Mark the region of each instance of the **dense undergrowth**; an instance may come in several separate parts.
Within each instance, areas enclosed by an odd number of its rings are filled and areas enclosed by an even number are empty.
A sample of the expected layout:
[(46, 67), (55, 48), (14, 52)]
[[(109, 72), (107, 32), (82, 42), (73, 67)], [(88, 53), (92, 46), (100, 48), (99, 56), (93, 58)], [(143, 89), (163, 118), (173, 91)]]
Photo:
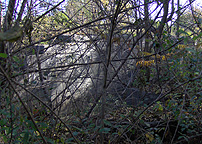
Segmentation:
[[(202, 123), (201, 119), (202, 109), (202, 86), (200, 74), (202, 66), (201, 63), (201, 50), (195, 51), (191, 51), (187, 48), (177, 52), (173, 48), (173, 53), (178, 53), (170, 56), (160, 64), (162, 77), (161, 80), (163, 91), (156, 100), (147, 105), (143, 103), (142, 105), (130, 106), (116, 97), (117, 96), (108, 94), (106, 104), (105, 118), (102, 122), (99, 111), (101, 107), (100, 102), (97, 103), (93, 111), (91, 111), (87, 105), (93, 106), (93, 103), (86, 104), (82, 109), (75, 109), (60, 119), (43, 105), (41, 103), (39, 108), (34, 108), (30, 117), (18, 100), (14, 101), (7, 97), (8, 95), (12, 96), (14, 92), (9, 90), (9, 86), (5, 83), (5, 87), (2, 91), (3, 95), (2, 95), (0, 115), (1, 137), (0, 141), (4, 143), (42, 143), (45, 141), (48, 143), (99, 143), (103, 137), (105, 143), (178, 143), (188, 143), (193, 142), (198, 143), (202, 142), (201, 128)], [(156, 91), (159, 87), (158, 82), (152, 81), (148, 82), (145, 80), (138, 81), (139, 76), (144, 80), (144, 72), (145, 66), (141, 66), (141, 75), (138, 75), (132, 86), (133, 87), (139, 86), (140, 89), (147, 89), (151, 91)], [(173, 76), (169, 75), (166, 71), (172, 71)], [(103, 121), (104, 127), (100, 125)], [(149, 66), (153, 70), (154, 66)]]

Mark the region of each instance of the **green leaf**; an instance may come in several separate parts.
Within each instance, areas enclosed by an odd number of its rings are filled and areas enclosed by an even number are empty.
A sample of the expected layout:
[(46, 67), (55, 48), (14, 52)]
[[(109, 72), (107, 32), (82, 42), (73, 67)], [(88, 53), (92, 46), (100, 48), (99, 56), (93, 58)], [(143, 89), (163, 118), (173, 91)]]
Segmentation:
[(29, 132), (27, 132), (24, 134), (23, 143), (23, 144), (27, 144), (29, 139)]
[(112, 126), (112, 125), (109, 121), (105, 120), (103, 120), (104, 124), (109, 125), (107, 126)]
[(88, 126), (90, 128), (94, 128), (95, 126), (95, 124), (93, 123)]
[[(67, 143), (68, 143), (72, 142), (74, 139), (75, 138), (70, 138), (65, 141)], [(61, 142), (65, 142), (64, 141), (62, 138)]]
[(24, 79), (24, 83), (27, 84), (28, 82), (28, 80), (26, 79)]
[(5, 58), (7, 58), (8, 55), (4, 53), (0, 53), (0, 57)]
[(146, 42), (151, 42), (151, 39), (145, 39)]
[(163, 107), (160, 103), (158, 107), (159, 111), (163, 111)]
[(18, 63), (19, 63), (20, 60), (19, 57), (15, 56), (13, 56), (13, 60)]
[(99, 132), (108, 133), (110, 130), (110, 128), (103, 128), (99, 130)]
[(5, 123), (6, 125), (7, 120), (5, 119), (1, 119), (0, 121), (0, 125), (3, 126)]
[(200, 32), (198, 36), (194, 36), (193, 39), (193, 40), (197, 40), (198, 38), (202, 37), (202, 32)]
[(6, 143), (7, 143), (8, 140), (7, 137), (3, 135), (2, 138), (3, 136), (3, 142)]
[(32, 53), (33, 56), (35, 54), (35, 50), (33, 48)]
[(11, 28), (5, 32), (0, 32), (0, 41), (8, 41), (12, 42), (16, 41), (20, 38), (22, 37), (23, 31), (21, 27), (17, 25), (15, 25), (15, 26)]
[(196, 51), (192, 48), (185, 48), (185, 50), (195, 53)]
[(73, 132), (73, 135), (76, 136), (78, 135), (78, 132)]
[(189, 34), (185, 31), (181, 29), (177, 31), (177, 33), (182, 34), (184, 34), (188, 36)]
[(49, 128), (48, 127), (48, 125), (46, 123), (42, 122), (40, 124), (40, 128), (43, 129)]
[(49, 138), (48, 137), (47, 142), (50, 144), (54, 144), (54, 141)]

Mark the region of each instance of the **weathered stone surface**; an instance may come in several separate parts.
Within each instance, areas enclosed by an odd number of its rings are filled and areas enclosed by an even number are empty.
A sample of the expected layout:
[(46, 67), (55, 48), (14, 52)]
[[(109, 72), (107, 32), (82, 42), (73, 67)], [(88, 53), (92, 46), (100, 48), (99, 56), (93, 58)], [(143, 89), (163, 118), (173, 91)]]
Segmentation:
[[(103, 41), (96, 42), (96, 44), (92, 44), (87, 36), (74, 35), (74, 39), (75, 43), (73, 42), (62, 45), (56, 45), (52, 46), (45, 45), (46, 52), (42, 55), (40, 55), (40, 61), (41, 69), (47, 69), (42, 71), (44, 80), (42, 85), (48, 90), (48, 97), (51, 98), (52, 102), (65, 100), (67, 98), (72, 97), (75, 99), (79, 97), (90, 97), (88, 98), (96, 100), (98, 96), (102, 93), (103, 89), (104, 71), (104, 64), (101, 62), (105, 62), (106, 55), (106, 51), (107, 43)], [(114, 96), (120, 97), (129, 105), (138, 105), (142, 101), (147, 104), (153, 100), (157, 97), (155, 94), (142, 92), (137, 89), (117, 89), (120, 80), (124, 83), (128, 84), (133, 82), (134, 73), (128, 74), (129, 70), (135, 67), (135, 60), (128, 60), (122, 67), (119, 71), (118, 75), (113, 80), (107, 91)], [(112, 55), (111, 59), (114, 60), (123, 59), (127, 55), (130, 44), (123, 45), (126, 43), (128, 36), (126, 36), (126, 40), (120, 42), (120, 44), (116, 44), (112, 45)], [(108, 69), (108, 73), (107, 84), (112, 77), (116, 73), (116, 69), (121, 65), (122, 61), (114, 61), (110, 63)], [(29, 68), (38, 69), (38, 67), (36, 55), (32, 55), (27, 58)], [(37, 84), (32, 84), (35, 86), (40, 86), (39, 73), (37, 72), (29, 75), (29, 82), (33, 81)], [(78, 66), (68, 67), (69, 64), (75, 63), (86, 64), (90, 62), (99, 62), (100, 61), (101, 63), (85, 65)], [(51, 69), (49, 71), (48, 68), (57, 67), (60, 66), (68, 66), (64, 68)], [(42, 95), (37, 89), (36, 94), (39, 93), (38, 95)], [(81, 41), (90, 41), (84, 43)], [(118, 91), (115, 94), (114, 91)]]

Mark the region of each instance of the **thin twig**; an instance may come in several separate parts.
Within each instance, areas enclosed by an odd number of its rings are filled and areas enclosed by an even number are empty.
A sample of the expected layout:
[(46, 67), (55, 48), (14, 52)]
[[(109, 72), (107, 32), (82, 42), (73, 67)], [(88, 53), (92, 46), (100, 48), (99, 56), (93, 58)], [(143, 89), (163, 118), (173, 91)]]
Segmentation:
[(197, 80), (202, 79), (202, 76), (196, 78), (189, 80), (188, 80), (172, 89), (166, 93), (162, 95), (159, 95), (159, 97), (151, 103), (143, 110), (141, 110), (143, 111), (139, 113), (136, 118), (133, 125), (131, 127), (129, 126), (126, 127), (123, 131), (118, 137), (118, 138), (116, 137), (111, 141), (112, 143), (117, 140), (122, 136), (123, 136), (123, 134), (128, 132), (133, 128), (135, 127), (136, 123), (142, 114), (147, 110), (154, 104), (158, 101), (164, 98), (173, 91), (186, 84), (190, 82), (196, 81)]
[(36, 123), (35, 122), (33, 117), (29, 111), (26, 105), (23, 101), (18, 93), (15, 88), (15, 87), (11, 81), (11, 80), (8, 76), (6, 72), (4, 70), (0, 64), (0, 68), (2, 72), (6, 78), (14, 92), (15, 92), (18, 98), (22, 104), (24, 108), (28, 114), (31, 119), (32, 122), (39, 133), (44, 143), (47, 143), (42, 133), (39, 129)]
[(53, 113), (56, 117), (56, 118), (60, 120), (62, 124), (65, 124), (63, 125), (67, 128), (71, 135), (78, 144), (80, 143), (80, 141), (76, 139), (76, 138), (73, 134), (71, 130), (67, 124), (61, 120), (61, 119), (50, 107), (39, 98), (33, 93), (32, 92), (28, 90), (20, 84), (13, 80), (12, 80), (14, 83), (18, 85), (22, 88), (27, 92), (30, 94), (40, 102), (47, 108), (52, 112), (50, 113)]

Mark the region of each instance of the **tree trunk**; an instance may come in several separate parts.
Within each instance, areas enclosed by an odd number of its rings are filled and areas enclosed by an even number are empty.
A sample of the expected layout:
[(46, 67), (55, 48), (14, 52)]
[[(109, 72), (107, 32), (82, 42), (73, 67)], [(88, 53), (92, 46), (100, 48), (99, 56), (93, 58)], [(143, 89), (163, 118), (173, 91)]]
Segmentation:
[[(149, 16), (148, 7), (148, 3), (149, 1), (148, 0), (144, 0), (144, 16), (145, 28), (145, 32), (149, 27)], [(149, 41), (149, 31), (148, 31), (145, 36), (145, 44), (144, 51), (146, 52), (150, 52), (149, 43), (148, 39)], [(150, 79), (150, 68), (148, 67), (146, 67), (146, 79), (148, 83)], [(148, 60), (149, 60), (149, 58), (145, 59)]]

